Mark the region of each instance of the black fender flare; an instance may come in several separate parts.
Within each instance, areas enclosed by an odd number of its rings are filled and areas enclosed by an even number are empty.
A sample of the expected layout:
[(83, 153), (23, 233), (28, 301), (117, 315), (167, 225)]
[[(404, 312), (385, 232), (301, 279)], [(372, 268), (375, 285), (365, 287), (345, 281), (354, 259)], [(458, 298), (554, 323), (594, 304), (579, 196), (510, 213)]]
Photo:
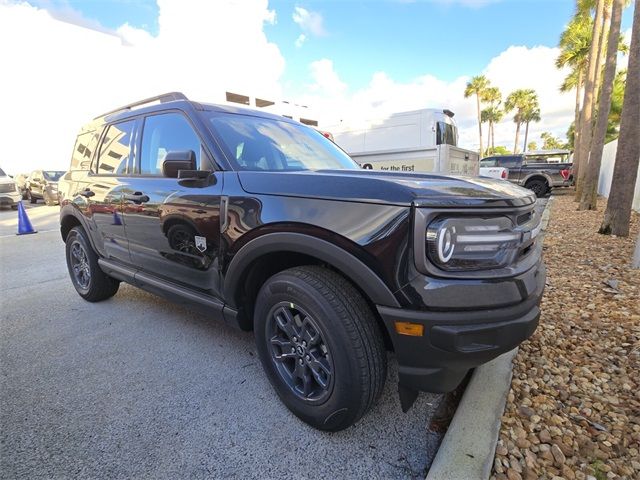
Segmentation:
[(329, 264), (340, 271), (364, 291), (374, 304), (400, 308), (400, 305), (391, 291), (378, 275), (360, 260), (345, 250), (325, 240), (305, 234), (286, 232), (265, 234), (248, 242), (233, 257), (226, 272), (224, 283), (225, 299), (233, 308), (237, 308), (233, 294), (237, 290), (245, 272), (252, 262), (266, 254), (278, 252), (294, 252), (311, 256)]
[(66, 204), (61, 207), (60, 214), (60, 231), (63, 242), (65, 241), (65, 239), (62, 228), (64, 219), (70, 217), (74, 217), (80, 224), (87, 233), (87, 236), (90, 244), (94, 251), (98, 252), (93, 237), (90, 233), (91, 231), (87, 222), (87, 219), (79, 212), (78, 208), (73, 206), (72, 204)]

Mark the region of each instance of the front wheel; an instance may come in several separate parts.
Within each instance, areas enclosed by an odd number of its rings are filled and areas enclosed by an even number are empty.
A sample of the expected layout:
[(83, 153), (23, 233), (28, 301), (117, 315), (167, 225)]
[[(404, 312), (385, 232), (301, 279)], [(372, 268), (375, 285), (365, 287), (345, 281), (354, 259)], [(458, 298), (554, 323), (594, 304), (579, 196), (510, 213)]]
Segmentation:
[(346, 428), (356, 422), (374, 403), (382, 392), (386, 376), (386, 356), (381, 332), (369, 306), (354, 286), (344, 278), (331, 270), (315, 266), (303, 266), (283, 271), (268, 279), (257, 296), (254, 317), (254, 327), (258, 354), (271, 383), (282, 401), (293, 413), (310, 425), (321, 430), (336, 431)]
[(37, 202), (37, 198), (33, 196), (33, 195), (30, 189), (29, 191), (28, 189), (27, 194), (28, 198), (31, 204), (36, 204)]
[(90, 244), (82, 227), (78, 226), (72, 229), (67, 236), (66, 241), (66, 257), (68, 269), (73, 285), (76, 290), (81, 297), (90, 302), (98, 302), (110, 298), (118, 291), (119, 285), (119, 281), (112, 278), (105, 274), (100, 268), (98, 264), (98, 257)]

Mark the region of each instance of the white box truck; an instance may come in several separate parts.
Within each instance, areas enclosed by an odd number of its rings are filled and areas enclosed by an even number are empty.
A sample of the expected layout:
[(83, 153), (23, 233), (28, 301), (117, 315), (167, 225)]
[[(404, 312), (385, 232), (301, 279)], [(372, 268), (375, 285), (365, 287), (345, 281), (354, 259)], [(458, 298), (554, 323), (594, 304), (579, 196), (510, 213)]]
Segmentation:
[(457, 147), (458, 133), (453, 112), (439, 109), (422, 109), (418, 110), (393, 114), (386, 118), (369, 120), (359, 127), (347, 129), (337, 126), (325, 128), (333, 134), (334, 141), (364, 168), (387, 171), (445, 173), (477, 176), (479, 172), (479, 153)]

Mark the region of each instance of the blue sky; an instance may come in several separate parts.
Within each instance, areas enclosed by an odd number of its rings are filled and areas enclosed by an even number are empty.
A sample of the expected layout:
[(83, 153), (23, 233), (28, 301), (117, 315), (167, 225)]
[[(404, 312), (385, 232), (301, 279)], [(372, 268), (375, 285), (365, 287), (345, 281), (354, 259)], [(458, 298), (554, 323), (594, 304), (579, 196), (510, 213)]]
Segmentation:
[[(308, 73), (308, 63), (315, 58), (331, 58), (343, 81), (353, 90), (363, 87), (375, 71), (384, 70), (396, 81), (405, 82), (429, 72), (446, 81), (465, 75), (473, 75), (481, 71), (491, 59), (511, 45), (534, 46), (539, 45), (556, 46), (561, 31), (573, 12), (575, 3), (571, 0), (440, 0), (427, 1), (379, 0), (371, 1), (339, 0), (293, 2), (285, 0), (271, 0), (268, 7), (276, 12), (276, 23), (264, 26), (268, 40), (277, 44), (287, 62), (282, 81), (289, 85), (298, 84)], [(155, 35), (158, 30), (158, 6), (154, 0), (40, 0), (33, 3), (43, 7), (64, 8), (65, 4), (108, 29), (115, 29), (126, 22), (132, 26), (146, 30)], [(301, 32), (300, 26), (293, 21), (292, 14), (296, 5), (321, 15), (324, 32), (318, 36), (308, 32), (302, 48), (293, 45)], [(630, 27), (631, 13), (627, 10), (623, 23), (623, 31)]]

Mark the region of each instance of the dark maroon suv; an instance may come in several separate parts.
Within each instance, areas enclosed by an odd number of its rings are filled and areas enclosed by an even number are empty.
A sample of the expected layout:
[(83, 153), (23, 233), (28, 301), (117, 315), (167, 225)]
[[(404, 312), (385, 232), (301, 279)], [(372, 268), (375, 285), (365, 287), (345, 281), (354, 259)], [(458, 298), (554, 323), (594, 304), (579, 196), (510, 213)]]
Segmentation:
[(395, 352), (399, 367), (399, 389), (402, 408), (409, 409), (419, 391), (445, 392), (454, 389), (469, 370), (517, 346), (535, 331), (540, 313), (538, 306), (545, 283), (545, 270), (541, 259), (540, 222), (534, 211), (535, 197), (531, 192), (504, 181), (479, 178), (395, 173), (364, 170), (318, 131), (282, 117), (251, 110), (192, 102), (176, 92), (131, 104), (96, 118), (79, 131), (69, 170), (60, 183), (61, 225), (70, 278), (81, 297), (93, 303), (114, 296), (121, 281), (189, 305), (242, 330), (253, 331), (261, 362), (278, 395), (291, 411), (315, 428), (338, 431), (356, 422), (378, 398), (386, 378), (387, 349)]

